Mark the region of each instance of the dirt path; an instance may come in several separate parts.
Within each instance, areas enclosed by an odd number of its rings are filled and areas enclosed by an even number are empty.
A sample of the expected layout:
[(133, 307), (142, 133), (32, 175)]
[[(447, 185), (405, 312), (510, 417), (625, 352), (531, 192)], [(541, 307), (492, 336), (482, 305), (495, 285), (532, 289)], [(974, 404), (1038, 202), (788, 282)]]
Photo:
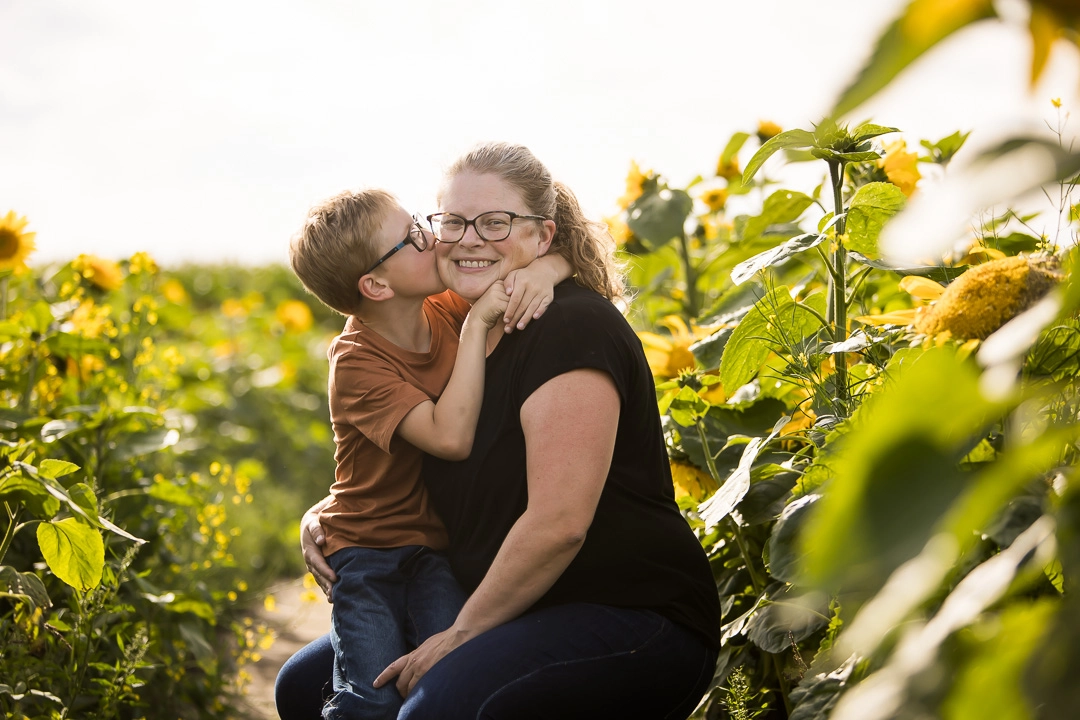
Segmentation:
[(280, 667), (294, 652), (313, 640), (329, 631), (331, 606), (317, 589), (318, 599), (314, 601), (302, 599), (305, 592), (301, 579), (280, 583), (270, 588), (277, 604), (273, 611), (260, 609), (256, 618), (266, 623), (276, 631), (277, 638), (271, 648), (264, 652), (260, 661), (249, 668), (253, 678), (247, 690), (247, 703), (250, 720), (278, 720), (273, 693), (274, 681)]

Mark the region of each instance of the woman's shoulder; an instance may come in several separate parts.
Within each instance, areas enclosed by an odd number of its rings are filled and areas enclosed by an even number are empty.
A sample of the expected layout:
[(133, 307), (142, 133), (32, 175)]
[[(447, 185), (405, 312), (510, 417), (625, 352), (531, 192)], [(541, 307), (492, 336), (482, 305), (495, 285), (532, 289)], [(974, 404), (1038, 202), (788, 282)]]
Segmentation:
[(586, 310), (617, 318), (622, 318), (621, 312), (612, 302), (602, 295), (592, 290), (580, 286), (571, 278), (556, 285), (554, 289), (554, 298), (550, 307), (557, 307), (573, 316), (575, 310)]

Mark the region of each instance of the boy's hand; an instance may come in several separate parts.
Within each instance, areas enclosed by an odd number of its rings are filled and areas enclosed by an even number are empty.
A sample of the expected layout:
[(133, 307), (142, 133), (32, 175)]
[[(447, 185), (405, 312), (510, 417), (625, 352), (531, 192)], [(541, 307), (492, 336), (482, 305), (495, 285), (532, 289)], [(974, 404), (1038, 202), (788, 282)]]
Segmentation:
[(544, 312), (553, 299), (553, 284), (549, 271), (530, 266), (509, 272), (504, 282), (505, 292), (510, 296), (504, 317), (504, 332), (509, 333), (516, 329), (523, 329), (531, 320), (539, 318)]
[(473, 304), (469, 317), (481, 322), (487, 330), (493, 327), (502, 319), (510, 297), (506, 294), (503, 281), (499, 280), (494, 282), (484, 294)]

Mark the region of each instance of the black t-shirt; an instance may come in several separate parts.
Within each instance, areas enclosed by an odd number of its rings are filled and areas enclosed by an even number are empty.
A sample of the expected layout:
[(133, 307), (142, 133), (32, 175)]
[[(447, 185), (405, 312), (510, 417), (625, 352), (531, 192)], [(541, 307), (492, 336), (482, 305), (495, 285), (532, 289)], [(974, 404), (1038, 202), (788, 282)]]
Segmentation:
[(543, 316), (524, 329), (503, 337), (487, 360), (485, 392), (472, 452), (466, 461), (452, 462), (426, 456), (423, 473), (432, 500), (450, 535), (449, 557), (456, 576), (468, 593), (482, 581), (512, 525), (527, 507), (526, 448), (518, 414), (525, 400), (546, 381), (574, 369), (591, 368), (609, 373), (622, 401), (612, 463), (593, 521), (579, 553), (534, 609), (573, 601), (651, 609), (697, 632), (710, 646), (719, 647), (720, 607), (716, 588), (704, 551), (677, 508), (658, 412), (653, 381), (639, 339), (615, 307), (599, 294), (566, 281), (556, 287), (554, 300)]

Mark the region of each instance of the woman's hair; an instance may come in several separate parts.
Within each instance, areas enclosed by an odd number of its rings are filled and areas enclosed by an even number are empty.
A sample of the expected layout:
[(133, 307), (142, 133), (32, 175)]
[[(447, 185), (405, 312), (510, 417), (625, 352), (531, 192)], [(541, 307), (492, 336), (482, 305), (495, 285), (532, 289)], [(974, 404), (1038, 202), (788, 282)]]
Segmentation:
[(586, 218), (575, 195), (567, 186), (553, 180), (549, 171), (526, 147), (507, 143), (486, 143), (478, 146), (456, 160), (446, 171), (447, 180), (463, 172), (496, 175), (516, 189), (531, 213), (543, 215), (556, 223), (556, 231), (550, 248), (569, 262), (579, 285), (599, 293), (613, 301), (621, 300), (625, 291), (621, 268), (614, 255), (615, 245), (605, 225)]

